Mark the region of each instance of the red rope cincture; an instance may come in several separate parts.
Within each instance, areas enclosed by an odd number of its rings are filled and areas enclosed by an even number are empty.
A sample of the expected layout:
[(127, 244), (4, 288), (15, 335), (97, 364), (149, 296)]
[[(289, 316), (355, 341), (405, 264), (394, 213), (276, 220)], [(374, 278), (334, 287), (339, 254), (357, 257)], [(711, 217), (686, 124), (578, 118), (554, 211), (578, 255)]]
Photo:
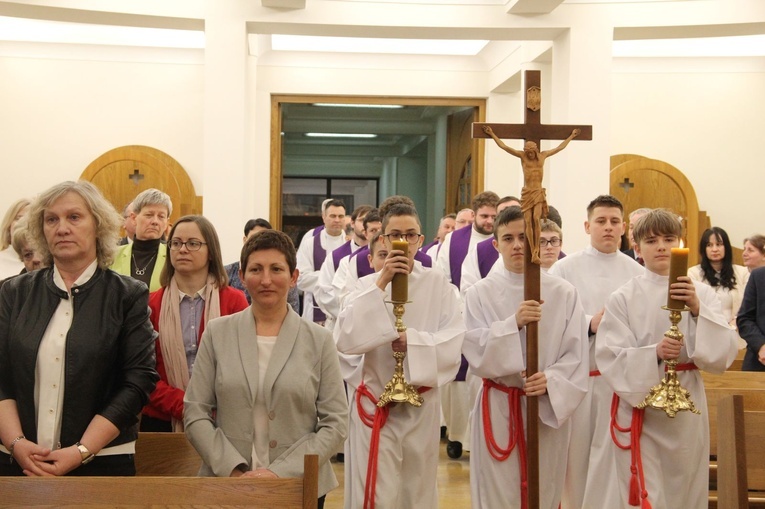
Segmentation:
[[(489, 379), (483, 378), (483, 385), (484, 389), (481, 404), (483, 427), (484, 434), (488, 451), (494, 459), (501, 462), (507, 460), (516, 446), (518, 446), (519, 467), (520, 473), (521, 509), (527, 509), (528, 492), (526, 446), (523, 417), (521, 403), (521, 396), (525, 395), (522, 388), (504, 386)], [(489, 393), (491, 389), (497, 389), (507, 394), (508, 405), (510, 410), (508, 446), (504, 448), (500, 447), (496, 442), (493, 432), (490, 411)]]
[[(378, 400), (369, 390), (363, 382), (356, 391), (356, 405), (359, 416), (363, 424), (372, 429), (365, 487), (364, 502), (363, 509), (374, 509), (379, 447), (380, 432), (386, 422), (390, 412), (390, 405), (382, 407), (377, 407)], [(362, 403), (362, 397), (365, 397), (375, 405), (374, 413), (371, 415), (364, 410)], [(417, 392), (422, 394), (430, 390), (430, 387), (420, 387)]]
[(594, 371), (590, 371), (589, 374), (590, 377), (594, 377), (601, 376), (601, 372), (598, 370), (592, 370)]
[[(631, 462), (630, 467), (631, 475), (629, 495), (629, 505), (634, 506), (639, 506), (643, 509), (651, 509), (651, 505), (648, 499), (648, 495), (643, 468), (640, 441), (644, 418), (644, 409), (633, 408), (631, 422), (629, 427), (618, 426), (617, 416), (620, 397), (613, 393), (611, 409), (610, 431), (612, 439), (616, 446), (624, 450), (631, 450)], [(676, 365), (676, 371), (689, 371), (699, 369), (693, 362)], [(620, 443), (615, 432), (630, 433), (630, 441), (627, 445)]]

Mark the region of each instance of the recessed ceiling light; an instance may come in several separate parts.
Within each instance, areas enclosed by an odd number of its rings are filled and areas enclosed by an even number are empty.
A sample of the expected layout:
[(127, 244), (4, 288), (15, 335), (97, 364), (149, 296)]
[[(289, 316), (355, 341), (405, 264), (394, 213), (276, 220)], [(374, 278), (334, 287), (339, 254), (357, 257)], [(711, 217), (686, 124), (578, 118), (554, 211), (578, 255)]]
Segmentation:
[(626, 40), (614, 41), (612, 53), (614, 57), (752, 57), (765, 56), (765, 35), (754, 35), (750, 36), (713, 37), (705, 38), (665, 39), (635, 40)]
[(340, 138), (362, 138), (366, 139), (371, 138), (376, 138), (377, 134), (346, 133), (326, 133), (310, 132), (305, 134), (305, 136), (310, 137)]
[(488, 44), (488, 40), (440, 40), (418, 39), (395, 39), (310, 36), (301, 36), (273, 34), (272, 39), (272, 49), (279, 51), (301, 51), (355, 53), (410, 54), (433, 55), (463, 55), (472, 56), (476, 55)]
[(312, 106), (327, 107), (337, 107), (360, 108), (366, 108), (389, 109), (400, 109), (405, 107), (403, 105), (385, 104), (369, 104), (347, 103), (312, 103)]
[(205, 49), (205, 35), (203, 31), (123, 26), (62, 22), (0, 16), (0, 40), (8, 41), (105, 45)]

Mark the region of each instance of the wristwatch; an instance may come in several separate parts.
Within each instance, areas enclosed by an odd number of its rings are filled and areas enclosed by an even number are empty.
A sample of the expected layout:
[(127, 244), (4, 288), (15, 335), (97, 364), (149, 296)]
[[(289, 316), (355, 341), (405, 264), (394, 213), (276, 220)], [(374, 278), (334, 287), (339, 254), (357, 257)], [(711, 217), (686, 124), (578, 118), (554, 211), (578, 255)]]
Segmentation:
[(75, 444), (81, 455), (82, 465), (84, 465), (90, 462), (95, 458), (95, 454), (92, 453), (89, 449), (79, 442)]

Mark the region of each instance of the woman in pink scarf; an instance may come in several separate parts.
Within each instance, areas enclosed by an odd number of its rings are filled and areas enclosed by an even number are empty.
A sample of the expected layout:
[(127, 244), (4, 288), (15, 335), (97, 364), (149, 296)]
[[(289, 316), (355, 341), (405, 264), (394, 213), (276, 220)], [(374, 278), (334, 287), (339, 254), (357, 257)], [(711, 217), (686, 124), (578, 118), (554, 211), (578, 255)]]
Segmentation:
[(159, 336), (156, 342), (157, 369), (161, 378), (151, 396), (149, 404), (144, 407), (140, 431), (183, 431), (183, 398), (191, 375), (200, 339), (208, 320), (235, 313), (248, 307), (247, 300), (241, 291), (228, 286), (228, 279), (223, 265), (219, 240), (213, 225), (204, 216), (190, 215), (179, 218), (170, 232), (167, 245), (169, 263), (165, 264), (160, 278), (162, 287), (150, 295), (151, 321)]

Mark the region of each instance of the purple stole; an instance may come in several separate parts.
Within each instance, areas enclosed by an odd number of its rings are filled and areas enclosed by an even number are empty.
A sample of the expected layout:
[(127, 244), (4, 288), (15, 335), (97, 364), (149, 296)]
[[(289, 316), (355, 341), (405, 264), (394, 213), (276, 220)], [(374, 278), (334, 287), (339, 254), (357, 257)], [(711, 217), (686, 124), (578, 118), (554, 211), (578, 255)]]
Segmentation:
[(332, 256), (333, 264), (336, 271), (342, 258), (351, 254), (352, 253), (351, 242), (353, 241), (349, 241), (333, 251)]
[(367, 256), (369, 253), (369, 246), (364, 246), (357, 250), (350, 255), (349, 261), (355, 257), (357, 270), (357, 274), (358, 278), (371, 274), (374, 272), (369, 263)]
[[(321, 246), (320, 237), (321, 232), (326, 228), (322, 225), (322, 226), (315, 228), (313, 232), (313, 265), (315, 271), (319, 271), (326, 258), (326, 250)], [(326, 316), (315, 302), (313, 304), (313, 322), (323, 322), (326, 320)]]
[(472, 230), (472, 226), (468, 227), (464, 227), (451, 233), (449, 253), (450, 259), (450, 267), (451, 283), (460, 288), (462, 264), (468, 252)]
[[(449, 249), (451, 281), (458, 289), (461, 282), (461, 276), (462, 264), (468, 252), (473, 226), (468, 226), (454, 231), (451, 234), (450, 245)], [(461, 358), (461, 364), (455, 379), (458, 382), (464, 382), (466, 378), (466, 374), (468, 367), (468, 363), (464, 355)]]
[[(355, 256), (358, 278), (360, 278), (373, 273), (374, 271), (371, 267), (366, 256), (369, 254), (369, 246), (365, 246), (353, 252), (350, 256), (352, 260)], [(419, 250), (415, 252), (414, 259), (420, 262), (424, 267), (431, 268), (432, 266), (432, 259), (422, 251)]]
[(427, 253), (431, 247), (439, 243), (438, 238), (430, 243), (423, 245), (420, 249), (423, 253)]
[(478, 264), (481, 278), (485, 278), (500, 255), (493, 244), (493, 238), (492, 238), (479, 242), (476, 246), (478, 260)]

